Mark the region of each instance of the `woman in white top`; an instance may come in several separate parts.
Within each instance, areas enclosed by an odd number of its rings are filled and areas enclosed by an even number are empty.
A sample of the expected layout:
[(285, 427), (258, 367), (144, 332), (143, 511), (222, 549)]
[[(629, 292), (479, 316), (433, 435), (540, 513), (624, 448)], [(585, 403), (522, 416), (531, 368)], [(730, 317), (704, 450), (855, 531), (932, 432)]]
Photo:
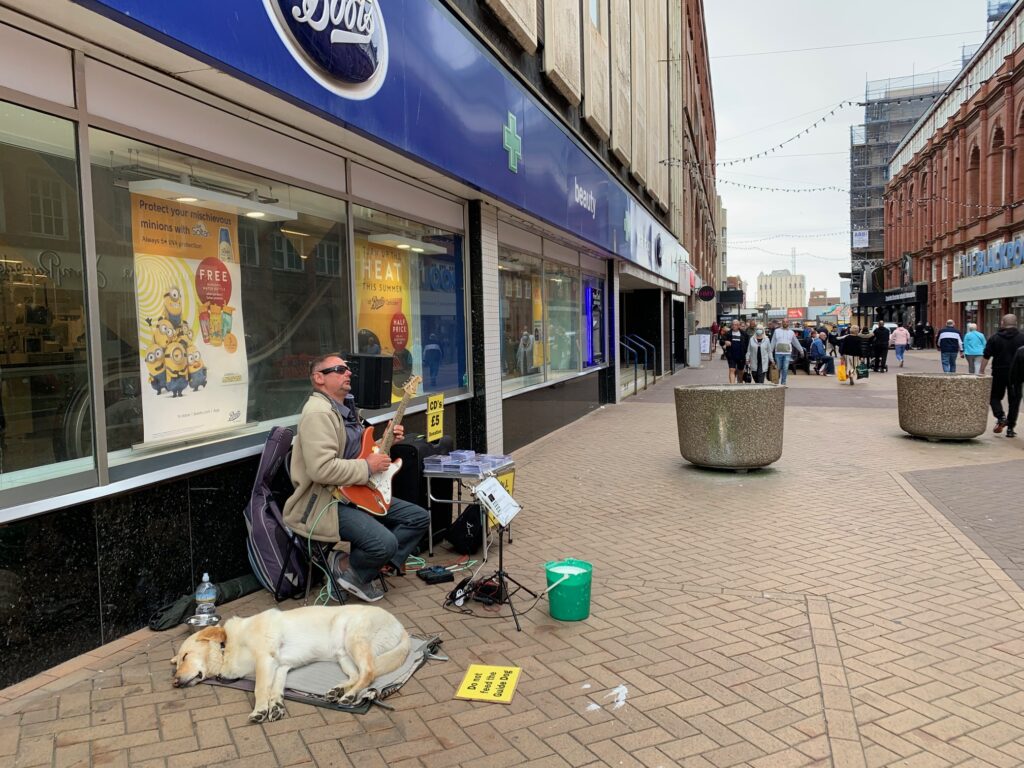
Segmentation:
[(747, 368), (751, 373), (754, 383), (763, 384), (772, 360), (771, 342), (765, 334), (764, 325), (758, 324), (752, 337), (750, 338), (746, 354)]

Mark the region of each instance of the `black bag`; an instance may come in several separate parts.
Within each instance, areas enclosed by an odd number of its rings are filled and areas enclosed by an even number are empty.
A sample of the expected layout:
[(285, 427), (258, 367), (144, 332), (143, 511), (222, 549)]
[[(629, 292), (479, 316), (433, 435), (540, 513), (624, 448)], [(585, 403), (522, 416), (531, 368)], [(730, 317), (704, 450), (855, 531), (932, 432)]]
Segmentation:
[[(174, 628), (184, 622), (187, 618), (195, 613), (196, 603), (193, 594), (187, 594), (182, 596), (175, 601), (159, 607), (149, 620), (148, 625), (152, 631), (162, 631)], [(217, 606), (232, 601), (258, 590), (261, 586), (255, 577), (250, 574), (217, 584), (218, 593), (216, 601)]]
[(294, 489), (288, 474), (293, 434), (288, 428), (273, 427), (264, 448), (249, 502), (243, 512), (248, 533), (246, 543), (250, 564), (257, 579), (279, 601), (304, 594), (307, 580), (306, 550), (301, 541), (293, 545), (297, 538), (284, 524), (282, 511), (284, 503)]
[(751, 383), (752, 381), (752, 376), (750, 372), (749, 371), (745, 371), (743, 375), (743, 382), (746, 383)]
[(483, 541), (483, 531), (481, 523), (481, 510), (479, 504), (471, 504), (465, 508), (447, 530), (445, 537), (455, 552), (459, 554), (472, 555), (481, 549)]

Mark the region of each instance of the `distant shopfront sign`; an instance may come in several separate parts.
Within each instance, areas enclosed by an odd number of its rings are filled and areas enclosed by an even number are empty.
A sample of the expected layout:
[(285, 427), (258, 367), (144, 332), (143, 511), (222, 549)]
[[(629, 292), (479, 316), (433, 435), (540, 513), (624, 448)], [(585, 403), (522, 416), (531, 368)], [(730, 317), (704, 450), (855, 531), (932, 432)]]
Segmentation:
[(786, 311), (786, 317), (790, 319), (803, 319), (805, 314), (805, 310), (800, 308), (791, 308)]
[(952, 284), (952, 301), (956, 303), (1015, 297), (1024, 295), (1024, 269), (1008, 269), (954, 280)]

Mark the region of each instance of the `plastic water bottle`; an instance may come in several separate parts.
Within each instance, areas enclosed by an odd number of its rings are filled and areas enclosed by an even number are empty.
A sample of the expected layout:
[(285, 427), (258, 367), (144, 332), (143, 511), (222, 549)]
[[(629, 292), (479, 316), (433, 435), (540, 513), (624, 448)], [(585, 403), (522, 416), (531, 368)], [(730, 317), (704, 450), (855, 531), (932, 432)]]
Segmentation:
[(199, 618), (201, 622), (213, 622), (216, 614), (216, 601), (218, 594), (217, 586), (210, 581), (209, 574), (204, 572), (201, 583), (197, 587), (195, 592), (196, 610), (195, 616)]

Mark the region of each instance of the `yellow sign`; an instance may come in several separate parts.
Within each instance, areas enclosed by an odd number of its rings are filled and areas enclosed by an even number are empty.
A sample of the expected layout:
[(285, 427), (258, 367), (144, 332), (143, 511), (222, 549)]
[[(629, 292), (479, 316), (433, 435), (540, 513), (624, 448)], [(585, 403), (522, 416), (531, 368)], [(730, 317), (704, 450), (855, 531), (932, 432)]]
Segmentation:
[(518, 667), (495, 666), (474, 664), (469, 666), (466, 674), (455, 695), (456, 699), (473, 700), (510, 704), (522, 669)]
[(514, 489), (515, 468), (513, 468), (500, 473), (496, 475), (496, 479), (509, 494), (510, 495), (514, 495), (513, 487)]
[(443, 435), (443, 419), (444, 399), (443, 392), (428, 396), (427, 413), (427, 442), (434, 442), (441, 439)]

